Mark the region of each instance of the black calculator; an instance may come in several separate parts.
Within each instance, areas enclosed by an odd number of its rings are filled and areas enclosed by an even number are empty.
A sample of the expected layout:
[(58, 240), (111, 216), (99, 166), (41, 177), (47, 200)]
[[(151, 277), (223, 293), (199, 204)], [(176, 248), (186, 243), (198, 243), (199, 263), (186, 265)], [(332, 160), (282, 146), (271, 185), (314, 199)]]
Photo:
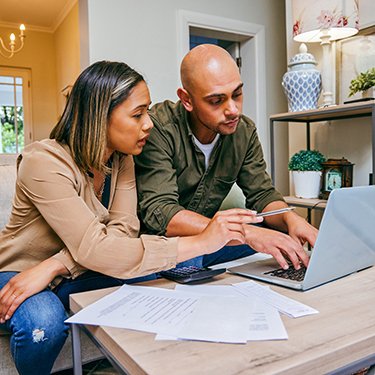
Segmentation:
[(175, 268), (165, 271), (160, 272), (160, 275), (165, 278), (179, 283), (187, 283), (195, 281), (198, 281), (213, 277), (220, 274), (226, 272), (226, 268), (216, 269), (212, 269), (203, 267), (203, 268), (192, 266), (188, 267)]

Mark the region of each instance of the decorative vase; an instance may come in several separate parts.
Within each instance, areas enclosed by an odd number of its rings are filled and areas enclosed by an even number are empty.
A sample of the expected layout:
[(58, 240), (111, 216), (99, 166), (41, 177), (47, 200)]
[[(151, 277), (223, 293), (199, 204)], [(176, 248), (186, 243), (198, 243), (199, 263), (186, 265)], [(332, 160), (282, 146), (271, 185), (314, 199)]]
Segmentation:
[(370, 99), (375, 98), (375, 90), (374, 92), (375, 86), (374, 86), (370, 88), (365, 91), (362, 91), (362, 98)]
[(294, 184), (295, 196), (298, 198), (318, 198), (321, 184), (321, 179), (322, 171), (292, 171), (293, 180)]
[(282, 83), (283, 89), (288, 101), (289, 107), (289, 112), (293, 112), (313, 109), (317, 108), (317, 103), (322, 89), (321, 74), (319, 70), (314, 67), (317, 65), (313, 55), (307, 52), (307, 48), (305, 44), (301, 44), (299, 51), (300, 53), (294, 56), (288, 66), (292, 69), (284, 74)]

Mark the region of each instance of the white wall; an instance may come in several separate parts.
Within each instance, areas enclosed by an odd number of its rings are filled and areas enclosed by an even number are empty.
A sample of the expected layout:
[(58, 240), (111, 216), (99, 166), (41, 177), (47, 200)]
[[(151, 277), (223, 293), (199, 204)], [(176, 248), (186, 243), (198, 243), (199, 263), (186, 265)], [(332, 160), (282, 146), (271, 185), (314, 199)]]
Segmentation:
[[(265, 134), (268, 134), (268, 118), (270, 114), (287, 111), (287, 103), (281, 87), (282, 77), (286, 70), (285, 25), (284, 1), (276, 0), (191, 0), (187, 1), (177, 0), (105, 0), (79, 0), (80, 10), (80, 25), (85, 23), (81, 18), (88, 14), (88, 31), (85, 37), (85, 31), (80, 30), (82, 45), (89, 48), (87, 63), (92, 63), (101, 59), (124, 61), (144, 75), (149, 85), (153, 103), (167, 99), (177, 100), (176, 91), (180, 84), (179, 75), (179, 53), (178, 10), (183, 10), (208, 14), (265, 26), (265, 40), (266, 82), (262, 82), (266, 91), (266, 121), (258, 126), (267, 127)], [(277, 161), (287, 163), (284, 152), (287, 148), (287, 133), (285, 129), (277, 134), (280, 139), (280, 143), (284, 144), (284, 151)], [(268, 151), (269, 139), (262, 139), (264, 146)], [(81, 49), (81, 58), (87, 53)], [(278, 185), (283, 186), (283, 181)]]

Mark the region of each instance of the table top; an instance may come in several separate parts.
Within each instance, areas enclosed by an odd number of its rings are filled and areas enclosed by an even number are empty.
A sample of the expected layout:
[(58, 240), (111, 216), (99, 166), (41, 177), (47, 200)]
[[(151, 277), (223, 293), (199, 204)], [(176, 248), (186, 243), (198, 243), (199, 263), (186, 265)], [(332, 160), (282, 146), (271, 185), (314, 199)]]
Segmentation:
[[(282, 319), (289, 336), (289, 340), (271, 341), (250, 341), (245, 344), (229, 344), (193, 341), (155, 341), (155, 335), (150, 333), (105, 327), (85, 326), (89, 331), (110, 351), (130, 374), (166, 375), (225, 374), (284, 374), (291, 375), (296, 374), (313, 375), (326, 373), (375, 354), (375, 266), (360, 272), (304, 292), (296, 291), (276, 286), (270, 286), (273, 290), (318, 310), (319, 314), (294, 319), (281, 314)], [(109, 288), (100, 290), (71, 295), (71, 310), (75, 313), (118, 288)], [(247, 278), (226, 273), (210, 280), (209, 285), (224, 285), (247, 281)], [(146, 282), (139, 285), (173, 289), (176, 283), (162, 279)]]

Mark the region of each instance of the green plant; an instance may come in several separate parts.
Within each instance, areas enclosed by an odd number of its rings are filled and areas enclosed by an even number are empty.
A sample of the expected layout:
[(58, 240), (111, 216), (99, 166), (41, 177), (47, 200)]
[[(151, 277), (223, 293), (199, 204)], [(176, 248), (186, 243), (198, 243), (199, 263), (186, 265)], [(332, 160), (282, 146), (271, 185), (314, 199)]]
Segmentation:
[[(24, 147), (24, 139), (23, 116), (23, 107), (17, 107), (17, 112), (15, 109), (15, 107), (9, 106), (1, 106), (0, 109), (0, 153), (19, 153)], [(17, 133), (16, 130), (16, 122), (17, 124)], [(17, 113), (17, 122), (16, 119), (16, 114)]]
[(318, 151), (314, 150), (301, 150), (293, 155), (290, 160), (288, 164), (288, 169), (295, 171), (321, 171), (322, 169), (321, 163), (325, 162), (326, 158)]
[(352, 80), (351, 79), (351, 83), (349, 87), (349, 92), (350, 90), (348, 97), (352, 96), (356, 93), (360, 91), (365, 91), (374, 86), (375, 86), (375, 66), (374, 68), (367, 70), (367, 72), (359, 74), (356, 79)]

